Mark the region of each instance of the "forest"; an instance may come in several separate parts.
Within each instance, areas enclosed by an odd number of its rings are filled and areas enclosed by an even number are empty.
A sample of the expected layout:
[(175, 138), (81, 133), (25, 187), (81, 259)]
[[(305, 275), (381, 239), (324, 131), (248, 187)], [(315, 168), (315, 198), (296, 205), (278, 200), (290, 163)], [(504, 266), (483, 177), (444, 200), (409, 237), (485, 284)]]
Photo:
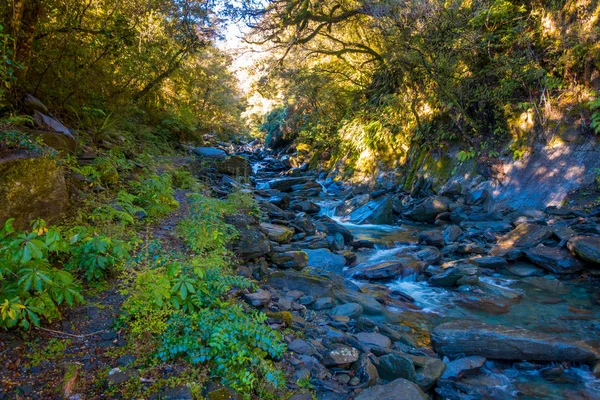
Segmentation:
[(0, 365), (0, 399), (383, 399), (594, 399), (600, 391), (600, 23), (600, 2), (589, 0), (0, 0)]

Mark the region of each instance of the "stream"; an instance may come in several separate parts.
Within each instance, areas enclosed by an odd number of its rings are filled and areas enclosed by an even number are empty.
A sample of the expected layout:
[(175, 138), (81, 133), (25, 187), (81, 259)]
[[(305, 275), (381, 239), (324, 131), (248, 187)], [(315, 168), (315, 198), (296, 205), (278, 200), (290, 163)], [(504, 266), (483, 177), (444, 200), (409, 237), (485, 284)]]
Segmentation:
[[(520, 258), (503, 269), (483, 269), (477, 285), (465, 285), (454, 288), (432, 286), (427, 279), (427, 270), (410, 271), (390, 280), (377, 283), (410, 296), (414, 301), (409, 308), (388, 306), (388, 310), (402, 316), (403, 320), (428, 332), (444, 322), (459, 320), (475, 320), (490, 324), (531, 330), (583, 341), (597, 348), (600, 343), (600, 284), (597, 280), (557, 277)], [(473, 397), (462, 398), (567, 399), (600, 399), (600, 381), (592, 371), (592, 366), (583, 363), (553, 362), (502, 361), (488, 359), (478, 372), (466, 375), (459, 381), (473, 391)], [(348, 215), (338, 215), (335, 210), (346, 199), (339, 194), (329, 193), (323, 179), (317, 180), (325, 189), (312, 199), (321, 208), (317, 216), (327, 216), (350, 231), (356, 241), (369, 241), (374, 247), (356, 250), (356, 262), (343, 268), (341, 274), (356, 285), (369, 290), (370, 282), (352, 278), (358, 268), (386, 261), (394, 261), (423, 247), (418, 244), (419, 232), (438, 228), (437, 226), (400, 219), (391, 224), (359, 224), (350, 222)], [(256, 189), (268, 189), (272, 179), (281, 179), (281, 174), (276, 171), (267, 171), (274, 159), (254, 163)]]

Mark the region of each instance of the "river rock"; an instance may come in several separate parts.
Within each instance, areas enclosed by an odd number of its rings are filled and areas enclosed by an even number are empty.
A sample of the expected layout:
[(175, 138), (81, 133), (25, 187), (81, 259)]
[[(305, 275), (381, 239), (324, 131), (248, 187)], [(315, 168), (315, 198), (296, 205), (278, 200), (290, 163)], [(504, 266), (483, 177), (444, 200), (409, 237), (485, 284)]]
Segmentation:
[(5, 159), (0, 159), (0, 228), (10, 218), (15, 218), (12, 225), (16, 229), (28, 229), (30, 221), (40, 218), (44, 219), (49, 225), (57, 223), (69, 205), (69, 196), (63, 170), (56, 161), (45, 157), (32, 157), (24, 154)]
[(245, 214), (236, 214), (231, 216), (227, 216), (225, 220), (236, 228), (238, 235), (233, 244), (233, 249), (240, 259), (247, 260), (263, 256), (271, 252), (271, 244), (267, 238), (260, 229), (258, 221), (255, 217)]
[(592, 236), (577, 236), (570, 239), (567, 244), (568, 249), (574, 254), (586, 261), (597, 264), (600, 264), (600, 237)]
[(283, 192), (291, 192), (293, 185), (304, 184), (310, 181), (310, 177), (294, 177), (292, 178), (286, 178), (274, 180), (268, 183), (269, 188)]
[(360, 355), (360, 356), (358, 361), (354, 363), (352, 369), (355, 375), (359, 380), (359, 384), (364, 387), (370, 387), (380, 383), (379, 375), (377, 369), (370, 360), (370, 357), (364, 353)]
[(492, 359), (511, 360), (589, 362), (600, 359), (600, 354), (592, 347), (584, 342), (558, 336), (551, 335), (519, 328), (511, 328), (498, 325), (492, 325), (477, 321), (461, 320), (442, 324), (432, 331), (431, 338), (436, 351), (451, 358), (462, 355), (471, 356), (479, 356)]
[(377, 367), (380, 378), (390, 381), (400, 378), (408, 380), (412, 382), (417, 382), (417, 375), (412, 359), (395, 354), (390, 354), (379, 357), (379, 366)]
[(332, 315), (337, 316), (343, 316), (347, 317), (351, 319), (356, 319), (361, 316), (363, 312), (363, 308), (360, 304), (354, 303), (349, 303), (334, 307), (331, 312)]
[(481, 268), (485, 268), (492, 269), (496, 270), (507, 266), (507, 262), (504, 258), (500, 257), (488, 256), (478, 257), (470, 258), (469, 261)]
[(450, 203), (449, 199), (445, 197), (430, 197), (426, 199), (406, 215), (414, 221), (423, 222), (433, 222), (438, 215), (447, 211)]
[(475, 205), (475, 206), (484, 204), (486, 200), (490, 197), (490, 192), (486, 189), (477, 189), (479, 190), (474, 190), (468, 193), (465, 197), (465, 204), (470, 205)]
[(383, 348), (390, 348), (392, 343), (388, 337), (376, 332), (368, 333), (370, 332), (360, 332), (355, 335), (357, 339), (367, 347), (377, 346)]
[(299, 212), (303, 212), (307, 214), (316, 214), (320, 212), (321, 208), (320, 206), (313, 202), (309, 200), (305, 200), (294, 204), (290, 207), (294, 210)]
[(571, 255), (571, 253), (567, 250), (562, 248), (542, 247), (538, 247), (527, 250), (525, 253), (526, 257), (533, 263), (555, 274), (568, 274), (580, 272), (584, 267), (583, 263)]
[(447, 268), (442, 272), (431, 276), (428, 281), (432, 286), (443, 287), (450, 287), (459, 286), (462, 284), (466, 284), (471, 282), (467, 282), (469, 278), (476, 284), (478, 280), (477, 278), (480, 272), (478, 267), (470, 264), (460, 264), (456, 266)]
[(267, 232), (267, 237), (271, 240), (278, 243), (289, 243), (293, 237), (294, 231), (284, 226), (275, 224), (267, 223), (261, 223), (260, 227)]
[(224, 151), (219, 149), (206, 147), (196, 147), (193, 151), (195, 155), (205, 158), (219, 160), (225, 160), (228, 154)]
[(353, 240), (353, 236), (350, 230), (328, 217), (322, 216), (319, 220), (327, 230), (330, 235), (340, 234), (343, 236), (345, 244), (350, 244)]
[(478, 356), (471, 356), (457, 359), (453, 361), (446, 363), (447, 368), (443, 375), (442, 374), (442, 379), (460, 379), (464, 374), (475, 371), (479, 370), (484, 364), (486, 362), (486, 358)]
[(540, 244), (552, 236), (552, 232), (549, 227), (541, 225), (529, 223), (523, 223), (510, 232), (506, 234), (499, 239), (497, 245), (490, 251), (490, 255), (503, 257), (516, 250), (526, 250)]
[(316, 227), (313, 223), (310, 218), (302, 214), (296, 216), (294, 220), (289, 225), (292, 226), (299, 232), (304, 233), (308, 235), (314, 235), (316, 232)]
[(365, 204), (352, 212), (349, 216), (350, 222), (357, 224), (373, 224), (377, 225), (384, 224), (393, 224), (393, 213), (391, 196), (383, 196)]
[(399, 378), (385, 385), (378, 385), (368, 388), (357, 395), (353, 400), (400, 400), (398, 399), (407, 400), (429, 400), (429, 397), (415, 384), (403, 378)]
[(360, 354), (358, 350), (352, 347), (340, 345), (336, 348), (327, 352), (323, 358), (323, 365), (330, 367), (338, 366), (343, 365), (347, 365), (357, 361), (359, 358)]
[(394, 278), (398, 276), (402, 273), (403, 265), (401, 262), (395, 261), (384, 261), (362, 268), (356, 266), (356, 269), (360, 268), (360, 270), (355, 273), (353, 277), (358, 279), (375, 280), (389, 280)]
[(329, 271), (335, 272), (339, 272), (343, 269), (346, 264), (346, 260), (343, 256), (333, 253), (327, 249), (318, 249), (310, 250), (306, 249), (308, 250), (304, 250), (308, 256), (308, 266), (313, 268), (317, 268)]
[(364, 194), (362, 195), (356, 196), (350, 199), (345, 201), (341, 204), (336, 207), (335, 215), (342, 216), (349, 215), (355, 210), (369, 202), (370, 198), (369, 194)]
[(451, 244), (456, 242), (462, 234), (463, 232), (461, 228), (459, 226), (455, 225), (449, 225), (444, 231), (442, 235), (445, 243), (447, 245)]
[(344, 238), (340, 233), (336, 233), (336, 234), (332, 236), (328, 236), (328, 241), (331, 241), (330, 248), (333, 251), (343, 251), (345, 247), (345, 243)]
[(456, 181), (452, 181), (444, 186), (440, 191), (439, 194), (442, 196), (450, 197), (454, 197), (459, 196), (462, 192), (462, 185), (460, 182)]
[(287, 269), (291, 268), (296, 270), (300, 270), (308, 266), (308, 254), (303, 251), (289, 251), (291, 252), (277, 253), (272, 254), (270, 258), (273, 263), (277, 266), (281, 268)]
[(413, 254), (415, 258), (424, 262), (429, 265), (436, 265), (440, 263), (442, 259), (442, 255), (439, 250), (433, 247), (426, 247)]
[(272, 298), (271, 293), (267, 291), (259, 289), (256, 293), (248, 293), (244, 295), (245, 300), (253, 306), (256, 307), (267, 305), (269, 304)]
[(419, 244), (422, 244), (432, 246), (443, 247), (445, 241), (441, 231), (437, 230), (428, 230), (419, 233), (418, 238)]

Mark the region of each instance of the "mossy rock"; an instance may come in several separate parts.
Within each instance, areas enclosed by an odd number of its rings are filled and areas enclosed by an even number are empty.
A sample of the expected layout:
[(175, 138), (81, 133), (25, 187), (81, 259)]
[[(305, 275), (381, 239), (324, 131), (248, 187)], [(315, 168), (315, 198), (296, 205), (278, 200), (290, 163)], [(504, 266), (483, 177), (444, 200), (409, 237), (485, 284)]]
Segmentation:
[(23, 153), (11, 155), (11, 157), (0, 160), (0, 225), (10, 218), (14, 218), (13, 226), (18, 229), (28, 228), (30, 221), (41, 218), (51, 224), (57, 222), (68, 207), (69, 197), (62, 168), (55, 161), (45, 157), (32, 156), (28, 154)]

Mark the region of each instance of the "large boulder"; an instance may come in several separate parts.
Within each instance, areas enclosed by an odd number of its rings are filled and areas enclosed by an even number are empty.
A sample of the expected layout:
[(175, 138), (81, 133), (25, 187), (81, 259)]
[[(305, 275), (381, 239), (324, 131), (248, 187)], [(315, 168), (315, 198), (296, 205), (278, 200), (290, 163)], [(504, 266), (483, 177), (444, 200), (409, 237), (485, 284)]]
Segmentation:
[(504, 257), (537, 246), (552, 236), (552, 232), (549, 227), (532, 223), (524, 223), (517, 226), (515, 229), (501, 237), (494, 248), (490, 252), (491, 255)]
[(429, 397), (415, 384), (403, 378), (399, 378), (385, 385), (379, 385), (373, 386), (359, 393), (354, 399), (357, 400), (396, 400), (400, 399), (405, 400), (429, 400)]
[(302, 251), (292, 251), (288, 252), (278, 253), (273, 253), (270, 258), (271, 262), (280, 268), (287, 269), (291, 268), (293, 269), (300, 270), (308, 266), (308, 256), (306, 252)]
[(353, 240), (353, 235), (350, 230), (328, 217), (324, 216), (319, 219), (319, 222), (326, 228), (328, 233), (333, 236), (337, 233), (342, 235), (346, 244), (350, 244)]
[(268, 183), (269, 188), (283, 192), (291, 192), (293, 186), (300, 184), (304, 184), (310, 181), (310, 178), (306, 177), (293, 177), (291, 178), (286, 178), (274, 180)]
[(572, 256), (568, 250), (561, 248), (541, 247), (537, 247), (525, 251), (526, 257), (533, 263), (555, 274), (568, 274), (580, 272), (584, 267), (583, 263), (576, 258)]
[(13, 226), (18, 229), (25, 229), (29, 227), (30, 221), (41, 218), (52, 224), (57, 223), (68, 207), (69, 197), (65, 180), (63, 170), (55, 161), (45, 157), (34, 157), (24, 154), (20, 154), (8, 159), (0, 160), (0, 226), (4, 225), (5, 221), (10, 218), (14, 218)]
[(349, 217), (351, 222), (357, 224), (373, 224), (377, 225), (382, 224), (393, 224), (393, 206), (391, 197), (387, 196), (383, 196), (365, 204), (352, 212)]
[(266, 255), (271, 252), (271, 244), (261, 230), (258, 220), (252, 216), (244, 214), (237, 214), (226, 217), (226, 222), (234, 226), (238, 232), (238, 236), (233, 244), (233, 250), (241, 260), (248, 260)]
[(334, 253), (327, 249), (316, 249), (312, 250), (308, 249), (303, 250), (308, 254), (308, 267), (316, 268), (338, 273), (342, 271), (346, 263), (346, 259), (342, 256)]
[(449, 357), (465, 356), (479, 356), (492, 359), (511, 360), (589, 362), (600, 359), (600, 355), (596, 349), (582, 341), (572, 339), (519, 328), (513, 328), (497, 325), (492, 325), (477, 321), (460, 320), (442, 324), (433, 330), (431, 336), (434, 348), (437, 352)]
[(289, 243), (294, 235), (294, 231), (284, 226), (275, 224), (267, 223), (263, 223), (259, 225), (267, 234), (269, 240), (279, 243)]
[(433, 222), (438, 215), (445, 212), (449, 209), (450, 200), (445, 197), (429, 197), (422, 202), (418, 205), (411, 211), (406, 214), (409, 218), (415, 221), (422, 222)]
[(225, 174), (231, 176), (238, 177), (236, 176), (247, 177), (253, 174), (252, 168), (249, 161), (245, 157), (236, 155), (234, 156), (228, 157), (222, 161), (216, 164), (216, 168), (219, 173)]
[(345, 201), (341, 204), (337, 206), (335, 211), (335, 215), (342, 216), (349, 215), (355, 210), (369, 202), (370, 198), (369, 194), (362, 194), (364, 195), (359, 195)]
[(193, 150), (194, 154), (202, 158), (217, 160), (225, 160), (228, 154), (224, 151), (219, 149), (206, 147), (198, 147)]
[(479, 268), (477, 266), (470, 264), (459, 264), (455, 266), (447, 268), (443, 271), (430, 277), (428, 281), (432, 286), (443, 287), (450, 287), (459, 286), (463, 284), (472, 284), (478, 282), (478, 276), (480, 272)]
[(575, 236), (567, 241), (567, 246), (571, 252), (586, 261), (597, 264), (600, 264), (600, 237), (590, 236)]

